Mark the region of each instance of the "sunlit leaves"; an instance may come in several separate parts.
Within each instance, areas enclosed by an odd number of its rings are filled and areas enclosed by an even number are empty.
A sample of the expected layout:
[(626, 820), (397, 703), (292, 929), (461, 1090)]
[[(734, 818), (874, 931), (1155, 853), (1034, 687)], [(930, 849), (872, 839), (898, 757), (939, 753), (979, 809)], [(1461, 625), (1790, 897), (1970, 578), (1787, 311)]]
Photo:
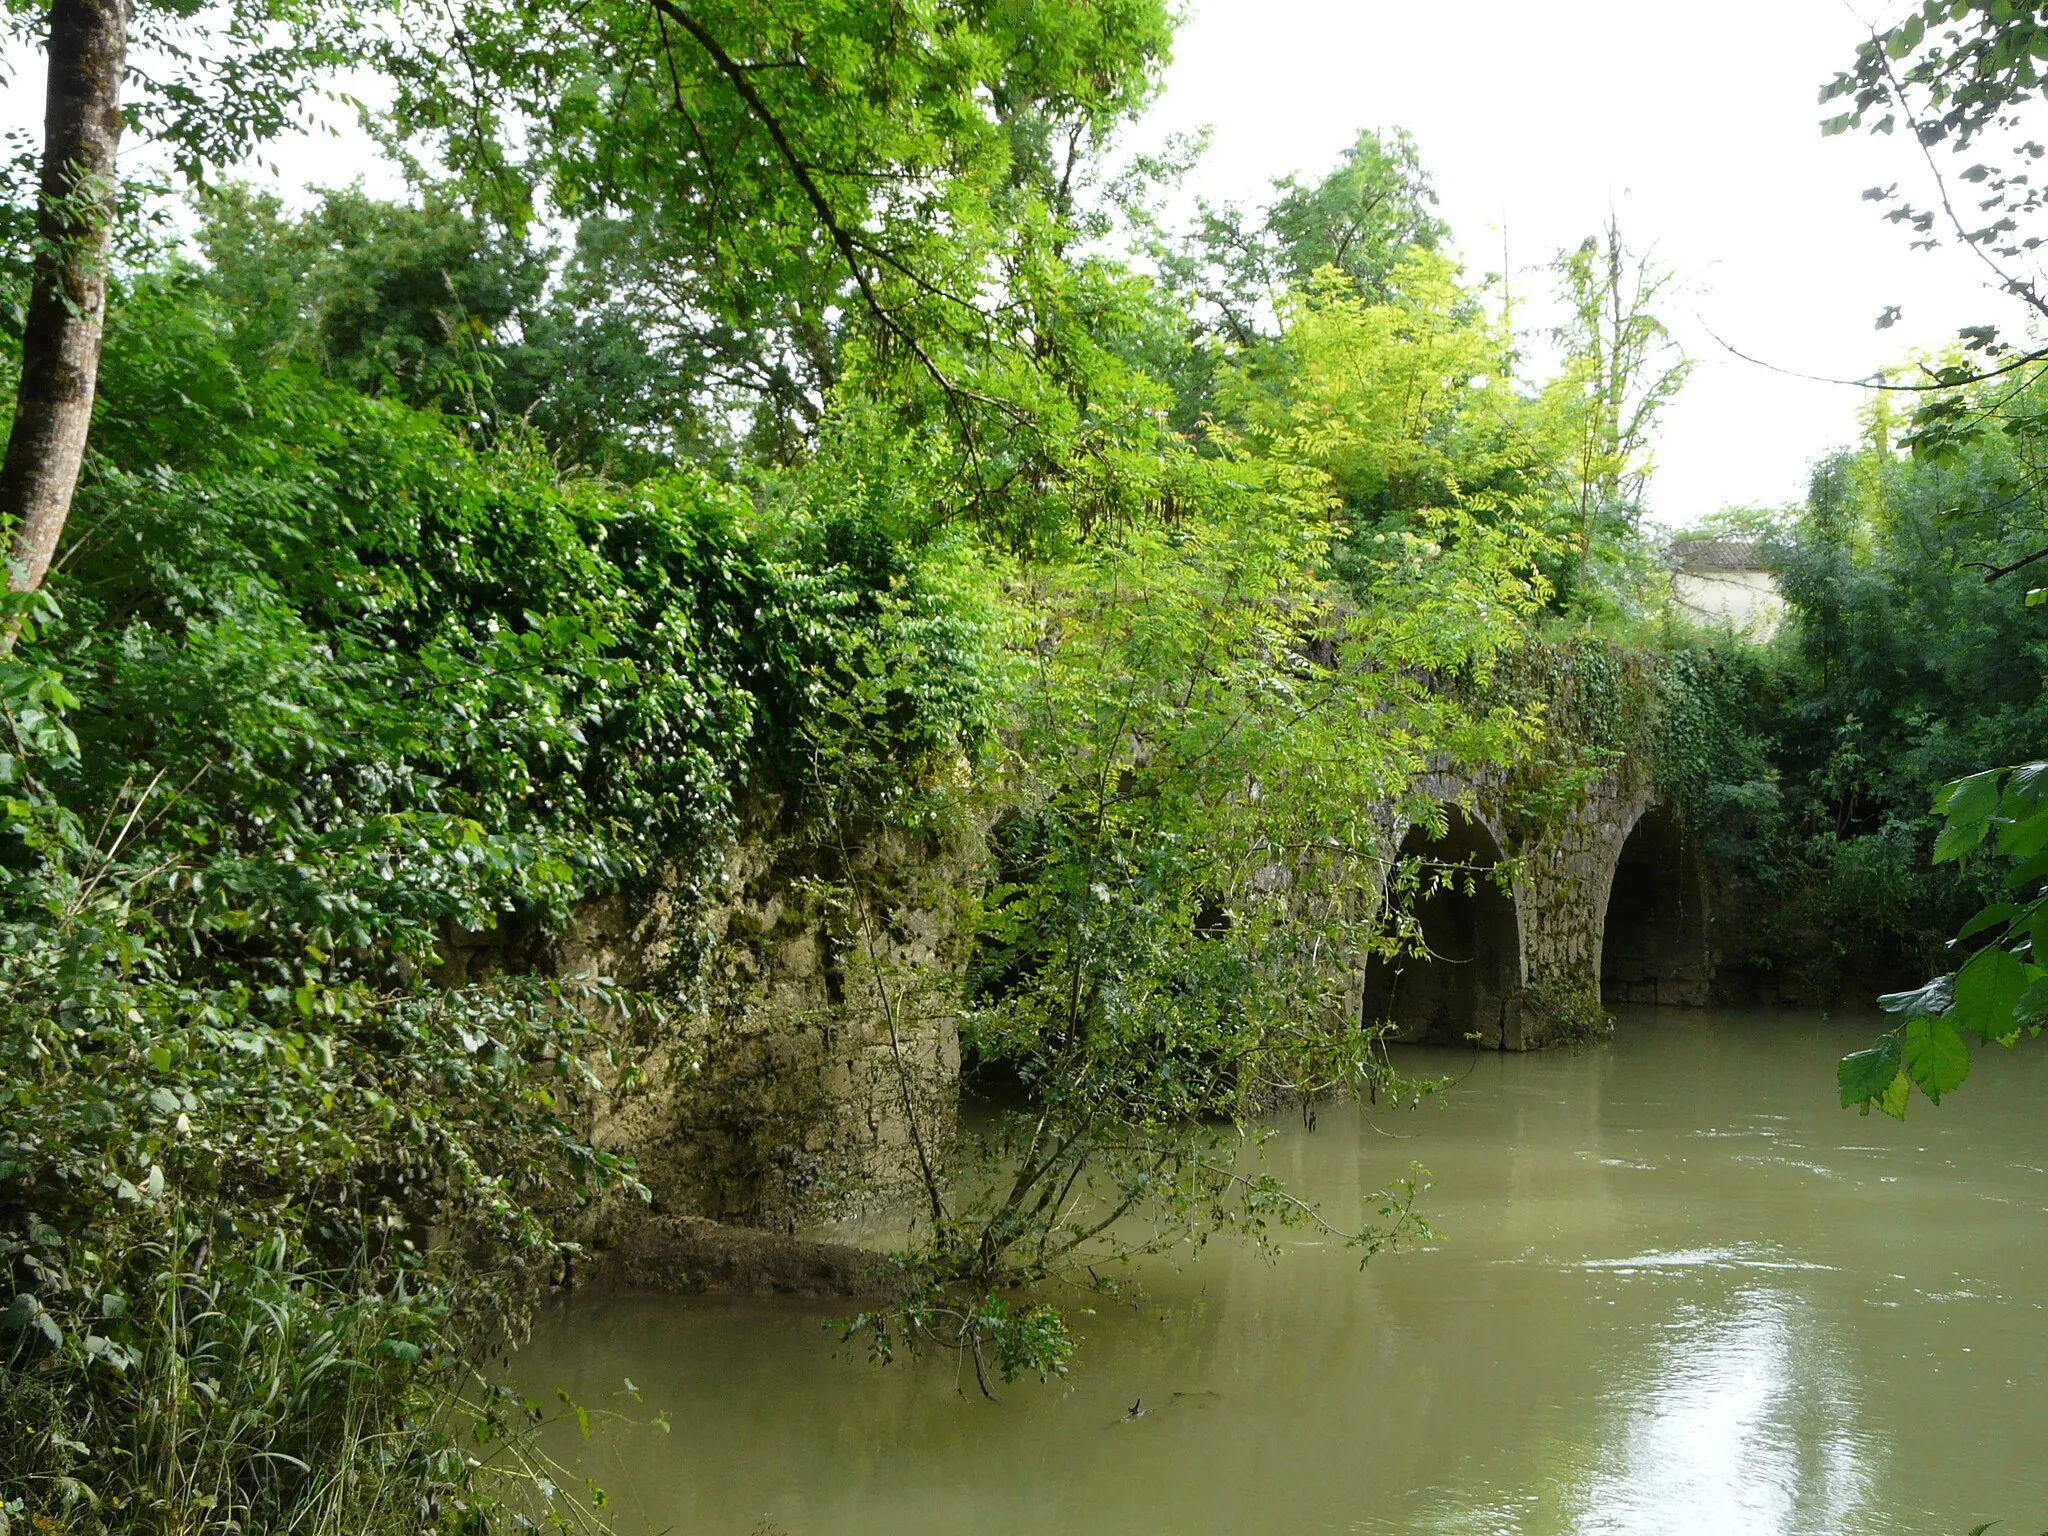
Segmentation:
[(1491, 423), (1515, 408), (1511, 382), (1501, 370), (1507, 339), (1474, 315), (1449, 259), (1416, 249), (1396, 261), (1384, 292), (1364, 292), (1333, 268), (1317, 274), (1288, 297), (1282, 315), (1284, 343), (1271, 359), (1223, 386), (1226, 402), (1247, 420), (1252, 441), (1273, 455), (1325, 470), (1348, 505), (1357, 506), (1391, 495), (1431, 494), (1443, 485), (1491, 479), (1490, 466), (1478, 457), (1494, 435), (1477, 423), (1467, 438), (1446, 431), (1458, 417), (1483, 416)]
[(1970, 1052), (1955, 1026), (1947, 1017), (1917, 1019), (1906, 1025), (1902, 1045), (1902, 1058), (1906, 1073), (1930, 1100), (1938, 1104), (1942, 1096), (1960, 1085), (1967, 1076), (1970, 1068)]

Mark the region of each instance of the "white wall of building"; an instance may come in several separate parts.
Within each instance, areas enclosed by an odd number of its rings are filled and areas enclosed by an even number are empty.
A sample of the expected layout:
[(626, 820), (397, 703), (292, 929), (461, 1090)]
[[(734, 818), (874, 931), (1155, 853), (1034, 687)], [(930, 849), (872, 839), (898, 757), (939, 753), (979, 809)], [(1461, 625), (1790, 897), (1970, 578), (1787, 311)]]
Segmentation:
[(1697, 622), (1714, 626), (1727, 625), (1743, 638), (1760, 644), (1770, 639), (1781, 625), (1786, 605), (1772, 573), (1763, 569), (1724, 569), (1682, 570), (1673, 573), (1673, 598), (1679, 609)]

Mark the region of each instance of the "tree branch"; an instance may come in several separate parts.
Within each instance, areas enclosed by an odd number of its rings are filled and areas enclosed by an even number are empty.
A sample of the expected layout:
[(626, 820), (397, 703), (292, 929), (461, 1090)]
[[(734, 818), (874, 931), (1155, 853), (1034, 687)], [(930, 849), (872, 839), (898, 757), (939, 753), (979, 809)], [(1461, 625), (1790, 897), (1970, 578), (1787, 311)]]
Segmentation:
[(766, 132), (784, 164), (820, 220), (875, 319), (903, 343), (942, 392), (992, 405), (1001, 404), (957, 385), (943, 371), (911, 330), (882, 303), (862, 262), (853, 234), (843, 225), (777, 115), (755, 87), (748, 69), (736, 60), (704, 24), (672, 0), (650, 0), (656, 10), (671, 19), (699, 44)]

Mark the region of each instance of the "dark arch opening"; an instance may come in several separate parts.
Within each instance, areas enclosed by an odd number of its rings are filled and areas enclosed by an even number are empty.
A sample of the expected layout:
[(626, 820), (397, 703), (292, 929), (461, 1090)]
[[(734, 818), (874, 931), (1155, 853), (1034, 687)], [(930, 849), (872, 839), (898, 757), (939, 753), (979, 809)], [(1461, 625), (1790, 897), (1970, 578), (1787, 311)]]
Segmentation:
[(1696, 854), (1677, 817), (1667, 806), (1653, 806), (1641, 816), (1622, 848), (1612, 882), (1605, 924), (1601, 977), (1603, 1003), (1609, 1007), (1637, 1004), (1702, 1007), (1710, 1001), (1711, 971), (1704, 881)]
[(1409, 903), (1428, 953), (1370, 958), (1365, 969), (1362, 1012), (1367, 1023), (1390, 1022), (1392, 1039), (1450, 1044), (1475, 1043), (1491, 1048), (1520, 1046), (1518, 1003), (1521, 989), (1519, 925), (1513, 899), (1492, 874), (1500, 852), (1484, 825), (1453, 807), (1444, 836), (1433, 839), (1424, 827), (1412, 827), (1401, 845), (1399, 859), (1421, 861), (1421, 883), (1410, 895), (1390, 889), (1390, 904)]

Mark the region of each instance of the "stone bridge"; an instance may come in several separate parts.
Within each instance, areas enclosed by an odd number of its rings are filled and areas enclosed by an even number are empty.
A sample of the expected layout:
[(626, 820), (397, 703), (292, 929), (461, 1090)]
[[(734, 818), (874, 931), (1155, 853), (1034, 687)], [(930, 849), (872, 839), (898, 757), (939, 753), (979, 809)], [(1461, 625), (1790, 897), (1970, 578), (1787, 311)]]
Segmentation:
[(1633, 765), (1623, 763), (1547, 816), (1529, 816), (1501, 782), (1435, 774), (1421, 786), (1446, 811), (1444, 831), (1395, 815), (1386, 823), (1388, 846), (1398, 850), (1378, 895), (1405, 915), (1408, 953), (1366, 962), (1357, 993), (1366, 1022), (1389, 1021), (1399, 1040), (1522, 1050), (1605, 1031), (1605, 1008), (1634, 1003), (1703, 1006), (1708, 1003), (1714, 964), (1707, 875), (1677, 815)]
[[(867, 908), (822, 894), (809, 844), (768, 834), (778, 824), (772, 807), (752, 815), (761, 832), (735, 842), (724, 879), (708, 897), (673, 871), (644, 893), (588, 904), (552, 959), (558, 973), (603, 975), (668, 1001), (664, 1015), (613, 1019), (641, 1077), (592, 1130), (601, 1143), (632, 1152), (661, 1209), (777, 1226), (831, 1206), (841, 1191), (892, 1187), (909, 1174), (915, 1129), (950, 1125), (958, 1089), (957, 989), (972, 941), (969, 899), (986, 861), (978, 836), (962, 832), (957, 845), (884, 835), (856, 846)], [(1369, 895), (1411, 940), (1399, 956), (1365, 962), (1350, 993), (1351, 1007), (1404, 1040), (1517, 1051), (1606, 1031), (1605, 1003), (1706, 1004), (1714, 966), (1706, 874), (1638, 752), (1604, 775), (1587, 770), (1545, 782), (1444, 773), (1423, 780), (1417, 798), (1444, 811), (1420, 821), (1383, 807), (1379, 820), (1380, 885)], [(450, 935), (444, 956), (450, 980), (520, 963), (503, 935)], [(1417, 869), (1450, 875), (1433, 886), (1408, 879)]]

